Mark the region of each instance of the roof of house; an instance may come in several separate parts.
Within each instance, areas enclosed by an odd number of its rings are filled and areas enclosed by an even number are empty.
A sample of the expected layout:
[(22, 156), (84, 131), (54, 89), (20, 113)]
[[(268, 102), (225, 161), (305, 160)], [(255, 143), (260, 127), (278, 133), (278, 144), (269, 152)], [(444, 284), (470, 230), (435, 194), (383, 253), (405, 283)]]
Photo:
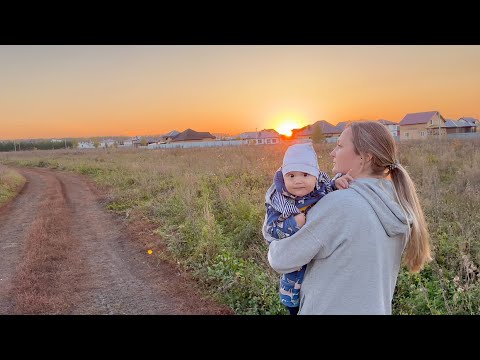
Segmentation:
[(439, 114), (439, 112), (437, 111), (432, 111), (428, 112), (409, 113), (400, 121), (399, 125), (408, 125), (423, 124), (428, 123), (434, 115)]
[(352, 121), (342, 121), (344, 122), (340, 122), (336, 125), (337, 129), (341, 130), (342, 131), (344, 130), (346, 125)]
[[(354, 121), (350, 120), (348, 121), (339, 122), (336, 126), (337, 129), (341, 131), (343, 131), (348, 123), (350, 123)], [(397, 125), (399, 124), (392, 121), (384, 119), (380, 119), (376, 121), (384, 125)], [(369, 121), (367, 120), (358, 120), (361, 121)], [(375, 121), (375, 120), (371, 120), (371, 121)]]
[(191, 129), (188, 129), (178, 134), (171, 139), (174, 141), (181, 141), (198, 140), (209, 139), (207, 138), (216, 139), (213, 135), (208, 132), (198, 132)]
[(399, 124), (385, 119), (380, 119), (376, 121), (384, 125), (397, 125)]
[(173, 137), (179, 134), (180, 132), (176, 130), (174, 130), (170, 131), (170, 132), (163, 135), (161, 136), (164, 137)]
[(152, 137), (146, 137), (142, 138), (145, 139), (148, 144), (149, 142), (149, 144), (158, 142), (159, 140)]
[(138, 136), (134, 136), (136, 137), (132, 137), (125, 140), (123, 141), (126, 142), (130, 141), (133, 142), (140, 142), (140, 137)]
[(242, 139), (258, 139), (275, 138), (279, 138), (280, 134), (276, 131), (273, 129), (266, 129), (256, 132), (245, 132), (238, 135)]
[(324, 120), (320, 120), (311, 125), (308, 125), (302, 128), (292, 130), (292, 133), (296, 135), (297, 136), (305, 136), (312, 135), (313, 132), (316, 126), (320, 126), (323, 134), (339, 134), (343, 131), (337, 126), (339, 125), (335, 126), (331, 124)]
[(449, 128), (468, 127), (472, 127), (476, 126), (476, 125), (466, 121), (462, 119), (457, 120), (449, 119), (448, 119), (445, 124), (446, 127)]
[(456, 121), (452, 119), (446, 119), (445, 126), (449, 128), (453, 127), (457, 127)]
[(462, 117), (458, 120), (463, 120), (473, 125), (477, 125), (479, 122), (479, 120), (475, 118), (471, 117)]

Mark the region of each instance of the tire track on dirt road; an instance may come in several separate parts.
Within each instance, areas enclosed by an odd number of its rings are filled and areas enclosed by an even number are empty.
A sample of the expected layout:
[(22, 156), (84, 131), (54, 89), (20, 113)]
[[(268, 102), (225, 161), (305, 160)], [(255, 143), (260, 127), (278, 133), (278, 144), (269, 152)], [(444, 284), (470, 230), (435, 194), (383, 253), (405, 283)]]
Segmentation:
[[(1, 277), (6, 279), (0, 281), (0, 314), (22, 313), (36, 305), (34, 313), (89, 314), (234, 314), (228, 307), (216, 303), (199, 293), (194, 284), (169, 264), (157, 264), (147, 257), (141, 242), (133, 238), (131, 228), (117, 216), (105, 210), (94, 190), (92, 182), (81, 175), (44, 169), (19, 169), (28, 181), (20, 196), (0, 212), (0, 265)], [(24, 281), (36, 271), (30, 267), (33, 261), (22, 263), (22, 257), (34, 250), (33, 257), (38, 255), (45, 244), (58, 251), (58, 256), (52, 258), (52, 276), (42, 274), (33, 281)], [(18, 305), (20, 297), (29, 291), (33, 294), (24, 307)], [(47, 234), (44, 241), (39, 241), (39, 227)], [(38, 306), (38, 294), (41, 289), (48, 288), (42, 294), (42, 300)], [(39, 288), (34, 287), (43, 281), (44, 285)], [(48, 209), (48, 204), (54, 205), (54, 209)], [(42, 258), (49, 258), (48, 252)], [(32, 201), (41, 205), (31, 205)]]
[(12, 312), (13, 303), (8, 294), (11, 288), (11, 281), (17, 267), (21, 261), (22, 256), (24, 252), (25, 241), (33, 220), (38, 212), (38, 207), (44, 195), (42, 189), (45, 187), (46, 181), (45, 177), (32, 170), (25, 170), (21, 172), (27, 180), (22, 190), (16, 198), (0, 209), (0, 314), (7, 314)]

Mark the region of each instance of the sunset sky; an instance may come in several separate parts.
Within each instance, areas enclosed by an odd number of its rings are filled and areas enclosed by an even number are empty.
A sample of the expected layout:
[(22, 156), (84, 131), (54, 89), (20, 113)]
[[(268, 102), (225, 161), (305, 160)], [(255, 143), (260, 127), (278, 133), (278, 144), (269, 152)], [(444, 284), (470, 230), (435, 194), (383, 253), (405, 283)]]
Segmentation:
[(446, 118), (457, 119), (463, 116), (480, 118), (480, 45), (471, 46), (323, 45), (252, 45), (144, 46), (136, 45), (114, 46), (5, 46), (0, 46), (0, 139), (50, 138), (163, 134), (173, 130), (182, 131), (188, 128), (215, 133), (237, 134), (241, 132), (266, 129), (298, 128), (323, 119), (335, 125), (340, 121), (364, 119), (385, 119), (398, 122), (408, 113), (437, 110)]

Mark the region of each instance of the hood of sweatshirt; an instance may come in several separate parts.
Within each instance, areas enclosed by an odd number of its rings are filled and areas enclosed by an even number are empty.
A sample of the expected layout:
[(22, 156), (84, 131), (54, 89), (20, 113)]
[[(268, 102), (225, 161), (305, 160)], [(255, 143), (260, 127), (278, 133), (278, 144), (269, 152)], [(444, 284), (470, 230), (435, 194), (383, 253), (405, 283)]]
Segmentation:
[(390, 180), (385, 179), (367, 178), (356, 179), (350, 184), (349, 188), (355, 191), (363, 197), (371, 205), (387, 234), (391, 237), (400, 234), (406, 234), (409, 230), (408, 223), (412, 224), (412, 220), (404, 212), (396, 199), (393, 184)]

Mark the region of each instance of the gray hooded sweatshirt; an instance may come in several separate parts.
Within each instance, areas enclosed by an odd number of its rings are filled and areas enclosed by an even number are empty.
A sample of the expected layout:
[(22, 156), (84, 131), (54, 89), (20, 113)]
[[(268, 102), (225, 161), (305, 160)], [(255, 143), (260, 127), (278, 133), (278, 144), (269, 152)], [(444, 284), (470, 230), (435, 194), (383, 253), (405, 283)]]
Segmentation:
[[(272, 268), (279, 273), (288, 273), (294, 271), (303, 265), (308, 264), (300, 295), (300, 307), (299, 314), (391, 314), (391, 305), (405, 243), (406, 234), (409, 230), (407, 218), (395, 198), (393, 184), (388, 179), (360, 178), (352, 182), (348, 189), (331, 192), (314, 205), (307, 214), (306, 223), (296, 234), (283, 239), (274, 239), (265, 232), (265, 222), (263, 228), (263, 236), (271, 242), (268, 253), (268, 260)], [(271, 188), (267, 191), (266, 198), (270, 196)]]

